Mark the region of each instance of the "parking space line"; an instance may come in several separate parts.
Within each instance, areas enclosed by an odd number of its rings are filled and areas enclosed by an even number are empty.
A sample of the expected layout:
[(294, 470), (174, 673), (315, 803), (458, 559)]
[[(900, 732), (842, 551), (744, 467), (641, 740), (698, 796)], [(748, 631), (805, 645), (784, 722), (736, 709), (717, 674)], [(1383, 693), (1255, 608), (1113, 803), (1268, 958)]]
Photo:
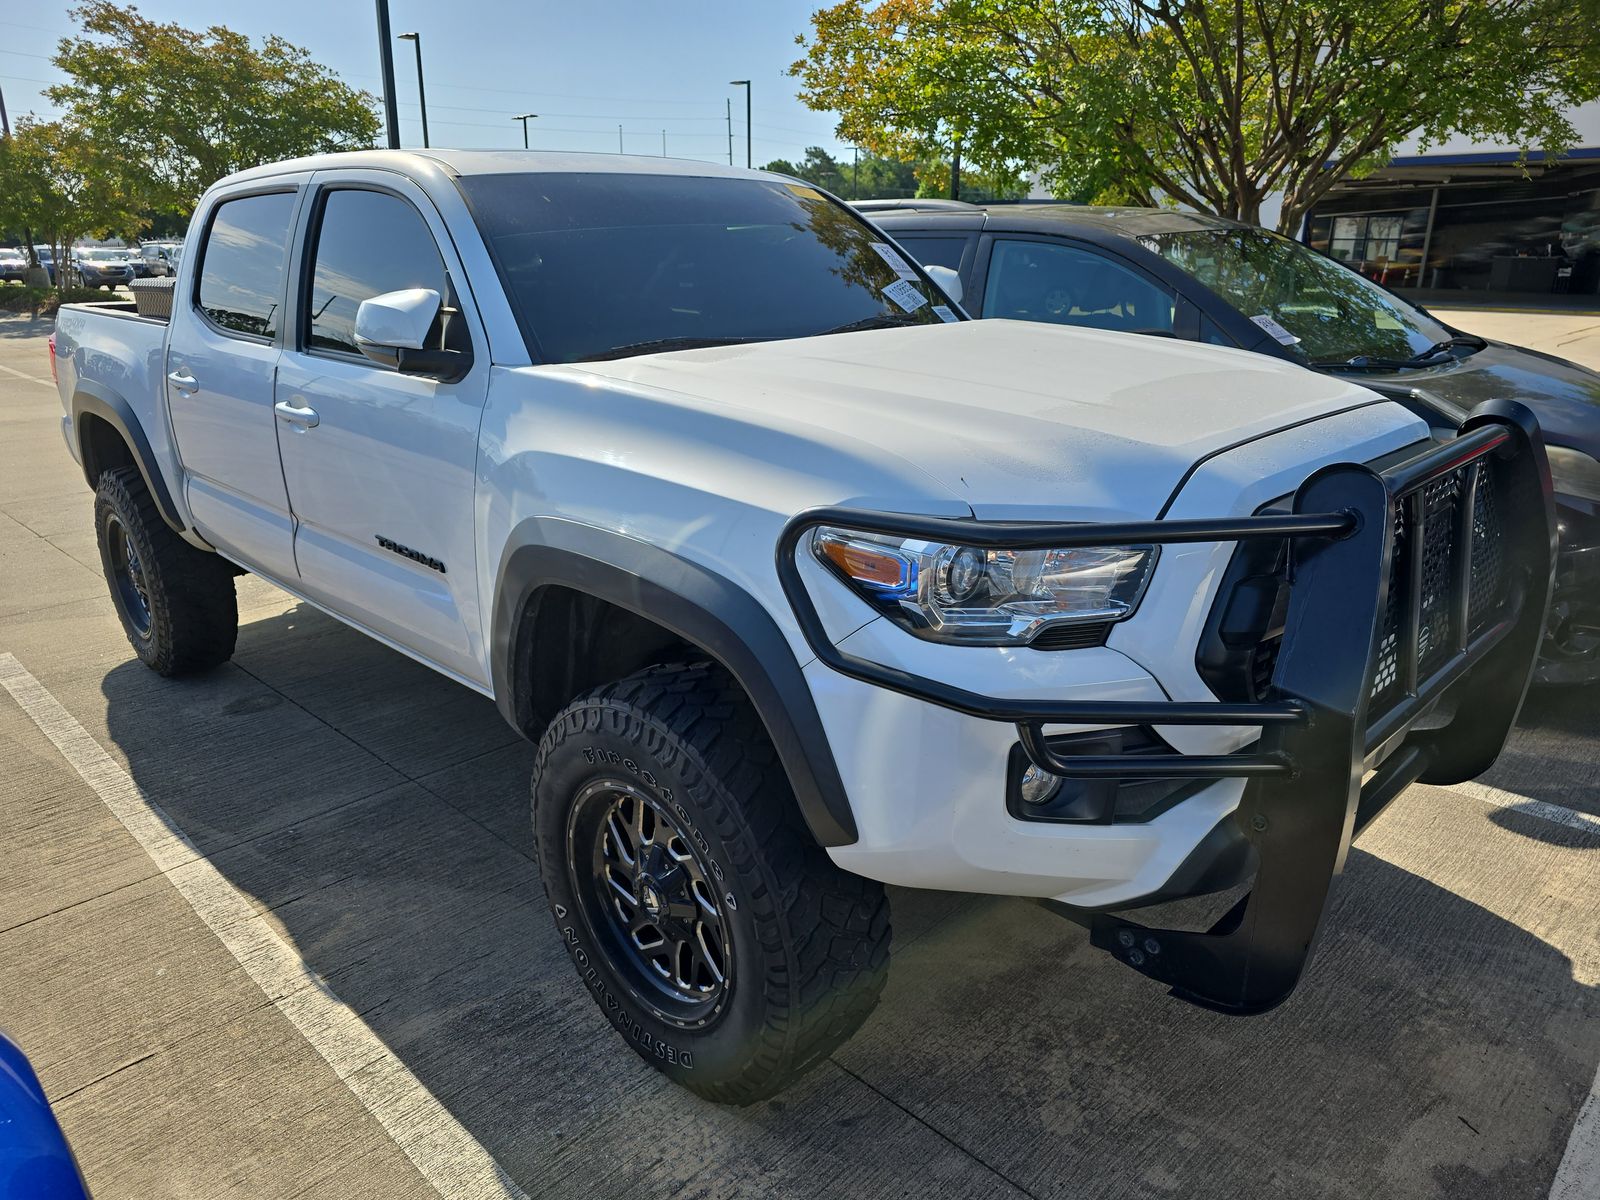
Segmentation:
[(1526, 797), (1472, 780), (1450, 785), (1450, 789), (1496, 807), (1529, 815), (1579, 831), (1600, 835), (1600, 818), (1559, 805)]
[(1600, 1194), (1600, 1069), (1576, 1121), (1550, 1191), (1549, 1200), (1591, 1200)]
[(0, 371), (20, 379), (51, 387), (55, 386), (51, 380), (26, 373), (0, 363)]
[(341, 1002), (292, 947), (264, 919), (73, 716), (9, 653), (0, 652), (0, 683), (91, 788), (283, 1015), (290, 1021), (441, 1196), (469, 1200), (528, 1200), (526, 1194), (459, 1122), (348, 1006)]

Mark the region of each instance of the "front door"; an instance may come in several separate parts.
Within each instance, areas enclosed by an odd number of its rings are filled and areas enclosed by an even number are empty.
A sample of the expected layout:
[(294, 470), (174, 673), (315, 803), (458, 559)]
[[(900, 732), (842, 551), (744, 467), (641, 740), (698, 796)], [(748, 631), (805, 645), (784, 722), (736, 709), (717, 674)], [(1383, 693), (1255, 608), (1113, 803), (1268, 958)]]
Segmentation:
[(273, 407), (275, 374), (279, 361), (284, 324), (288, 247), (299, 200), (299, 189), (276, 184), (277, 189), (227, 198), (214, 208), (198, 247), (197, 273), (171, 317), (165, 376), (171, 424), (184, 474), (186, 499), (199, 531), (215, 546), (249, 566), (292, 583), (295, 574), (291, 518), (279, 457)]
[[(463, 274), (436, 212), (420, 190), (388, 173), (371, 172), (368, 186), (343, 173), (339, 183), (318, 188), (304, 220), (306, 264), (295, 275), (308, 283), (295, 304), (293, 331), (280, 363), (277, 380), (278, 442), (296, 528), (295, 551), (302, 586), (310, 598), (445, 669), (480, 685), (487, 684), (477, 597), (473, 507), (477, 444), (489, 373), (487, 341), (463, 289), (452, 286)], [(447, 321), (448, 348), (477, 348), (477, 361), (465, 378), (451, 383), (401, 373), (363, 357), (353, 341), (356, 311), (361, 299), (418, 286), (436, 290), (455, 311)]]

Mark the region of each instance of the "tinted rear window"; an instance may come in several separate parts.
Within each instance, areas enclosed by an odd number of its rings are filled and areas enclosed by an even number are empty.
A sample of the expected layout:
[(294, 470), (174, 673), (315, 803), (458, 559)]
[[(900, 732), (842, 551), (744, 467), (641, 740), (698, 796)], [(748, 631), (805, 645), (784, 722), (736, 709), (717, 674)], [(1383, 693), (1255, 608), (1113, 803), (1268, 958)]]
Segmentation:
[(512, 295), (530, 350), (549, 361), (564, 362), (700, 344), (804, 337), (855, 325), (937, 322), (926, 279), (855, 214), (804, 184), (757, 178), (695, 177), (617, 173), (576, 174), (530, 173), (469, 176), (460, 181)]
[(292, 191), (248, 196), (223, 202), (215, 211), (205, 242), (197, 295), (200, 309), (211, 321), (223, 329), (267, 337), (275, 336), (282, 323), (281, 307), (289, 233), (296, 197)]

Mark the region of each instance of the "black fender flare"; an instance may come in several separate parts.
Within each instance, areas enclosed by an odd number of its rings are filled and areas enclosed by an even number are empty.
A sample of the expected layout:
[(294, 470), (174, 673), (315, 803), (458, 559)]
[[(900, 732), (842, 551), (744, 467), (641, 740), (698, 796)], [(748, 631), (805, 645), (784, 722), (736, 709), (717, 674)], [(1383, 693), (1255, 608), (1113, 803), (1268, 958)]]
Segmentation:
[(91, 415), (106, 421), (117, 431), (126, 444), (164, 521), (177, 532), (184, 533), (186, 526), (172, 498), (141, 424), (126, 399), (93, 381), (79, 380), (70, 403), (73, 431), (86, 480), (92, 488), (96, 485), (90, 454), (84, 440), (82, 416)]
[(531, 518), (516, 526), (499, 569), (493, 613), (491, 665), (496, 703), (513, 728), (522, 728), (517, 709), (515, 662), (522, 618), (537, 590), (554, 585), (588, 594), (648, 619), (705, 651), (737, 680), (751, 700), (777, 750), (806, 823), (820, 846), (840, 846), (856, 842), (858, 833), (845, 788), (812, 695), (792, 647), (766, 608), (743, 588), (723, 576), (671, 552), (627, 536), (559, 518)]

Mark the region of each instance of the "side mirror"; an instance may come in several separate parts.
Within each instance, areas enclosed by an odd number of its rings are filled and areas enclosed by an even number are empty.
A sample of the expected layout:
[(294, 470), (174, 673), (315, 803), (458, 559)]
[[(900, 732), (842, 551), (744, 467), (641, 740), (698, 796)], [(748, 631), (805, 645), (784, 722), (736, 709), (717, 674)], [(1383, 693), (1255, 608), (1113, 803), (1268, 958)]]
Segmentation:
[(441, 311), (442, 297), (432, 289), (414, 288), (381, 294), (362, 301), (357, 308), (354, 331), (355, 344), (364, 356), (379, 364), (394, 367), (399, 373), (434, 377), (446, 382), (460, 379), (471, 369), (472, 357), (469, 352), (426, 348), (426, 341)]
[(959, 272), (944, 266), (925, 266), (926, 273), (947, 297), (956, 304), (961, 304), (963, 299), (963, 289)]

